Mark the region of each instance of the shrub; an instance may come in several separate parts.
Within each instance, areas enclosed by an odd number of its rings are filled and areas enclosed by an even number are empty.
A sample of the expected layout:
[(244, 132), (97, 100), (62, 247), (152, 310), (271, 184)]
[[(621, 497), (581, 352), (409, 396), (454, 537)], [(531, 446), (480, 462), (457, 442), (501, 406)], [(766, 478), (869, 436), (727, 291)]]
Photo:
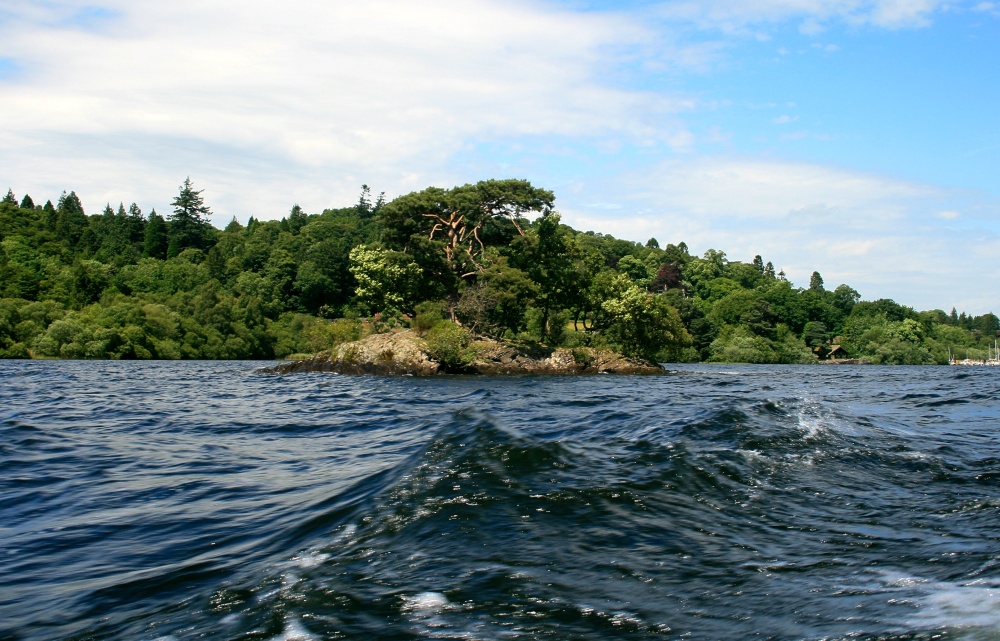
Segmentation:
[(443, 321), (443, 307), (440, 302), (426, 301), (415, 306), (414, 310), (415, 314), (411, 322), (411, 326), (419, 335), (423, 336), (435, 326)]
[(429, 354), (447, 369), (459, 369), (470, 364), (475, 356), (475, 352), (470, 348), (471, 340), (471, 335), (468, 330), (453, 323), (447, 322), (441, 322), (430, 329), (425, 336)]
[(576, 363), (585, 368), (590, 366), (594, 361), (594, 357), (592, 353), (589, 349), (580, 347), (572, 348), (572, 354)]

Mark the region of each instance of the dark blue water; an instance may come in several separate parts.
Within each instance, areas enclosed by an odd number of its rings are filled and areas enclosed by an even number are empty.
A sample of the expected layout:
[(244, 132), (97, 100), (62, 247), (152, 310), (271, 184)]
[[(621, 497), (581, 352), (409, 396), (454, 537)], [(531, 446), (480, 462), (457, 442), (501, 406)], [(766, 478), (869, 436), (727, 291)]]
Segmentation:
[(253, 363), (0, 362), (0, 639), (278, 640), (331, 639), (1000, 639), (1000, 371), (974, 368), (693, 366), (665, 377), (573, 377), (386, 379), (309, 374), (282, 377), (257, 373)]

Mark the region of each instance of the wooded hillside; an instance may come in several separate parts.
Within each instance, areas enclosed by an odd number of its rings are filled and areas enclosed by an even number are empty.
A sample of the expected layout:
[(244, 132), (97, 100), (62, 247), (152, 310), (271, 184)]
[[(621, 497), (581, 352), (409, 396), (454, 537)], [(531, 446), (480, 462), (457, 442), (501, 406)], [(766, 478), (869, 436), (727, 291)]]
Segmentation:
[(189, 180), (184, 181), (167, 216), (120, 204), (89, 216), (73, 191), (43, 205), (9, 191), (0, 206), (0, 357), (268, 359), (323, 349), (366, 333), (409, 322), (413, 315), (456, 321), (465, 333), (538, 341), (554, 346), (610, 346), (631, 355), (668, 361), (807, 363), (829, 355), (866, 358), (876, 363), (923, 364), (947, 362), (949, 348), (960, 357), (983, 357), (1000, 329), (998, 317), (916, 310), (888, 299), (866, 301), (847, 283), (828, 288), (817, 272), (806, 287), (797, 287), (760, 256), (745, 264), (715, 249), (693, 257), (683, 242), (640, 244), (562, 225), (552, 193), (521, 180), (493, 180), (448, 189), (430, 188), (386, 202), (364, 187), (356, 205), (309, 215), (296, 205), (282, 220), (231, 222), (222, 231), (209, 224), (210, 208)]

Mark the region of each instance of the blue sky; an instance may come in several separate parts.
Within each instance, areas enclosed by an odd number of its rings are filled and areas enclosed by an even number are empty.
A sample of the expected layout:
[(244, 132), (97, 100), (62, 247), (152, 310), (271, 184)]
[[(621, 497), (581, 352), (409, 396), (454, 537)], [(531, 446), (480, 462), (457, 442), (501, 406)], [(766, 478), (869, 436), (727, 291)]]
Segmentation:
[(391, 197), (431, 185), (446, 186), (495, 177), (519, 177), (555, 191), (559, 211), (571, 225), (636, 240), (685, 241), (694, 252), (720, 248), (734, 261), (762, 254), (801, 286), (818, 269), (830, 287), (846, 281), (868, 299), (890, 297), (915, 307), (1000, 312), (1000, 21), (1000, 2), (926, 0), (669, 0), (654, 2), (440, 0), (422, 3), (388, 0), (354, 3), (294, 0), (272, 7), (235, 2), (153, 1), (0, 0), (0, 178), (19, 195), (55, 199), (62, 190), (76, 190), (90, 213), (119, 200), (164, 212), (186, 175), (202, 190), (220, 226), (234, 217), (280, 218), (295, 202), (312, 212), (353, 202), (363, 182)]

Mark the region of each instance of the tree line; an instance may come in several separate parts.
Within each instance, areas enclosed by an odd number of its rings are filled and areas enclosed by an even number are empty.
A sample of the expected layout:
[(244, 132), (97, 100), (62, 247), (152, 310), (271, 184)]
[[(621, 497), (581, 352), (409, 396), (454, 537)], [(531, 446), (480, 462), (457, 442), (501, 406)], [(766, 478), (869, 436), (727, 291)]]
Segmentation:
[(123, 203), (89, 216), (74, 191), (38, 206), (28, 194), (19, 200), (11, 189), (0, 203), (0, 357), (211, 359), (266, 359), (316, 351), (363, 334), (407, 323), (449, 325), (446, 334), (466, 345), (475, 335), (538, 342), (553, 346), (608, 346), (632, 356), (675, 362), (809, 363), (833, 355), (890, 364), (947, 363), (949, 349), (961, 357), (982, 358), (1000, 330), (1000, 320), (992, 313), (979, 316), (934, 310), (920, 312), (889, 299), (866, 301), (848, 284), (828, 289), (817, 271), (806, 288), (795, 286), (760, 255), (742, 263), (713, 248), (695, 257), (683, 242), (662, 246), (655, 238), (642, 244), (565, 226), (554, 208), (554, 195), (523, 180), (489, 180), (447, 189), (432, 187), (387, 201), (364, 185), (356, 204), (309, 215), (296, 205), (280, 220), (231, 221), (223, 230), (213, 227), (203, 195), (187, 178), (180, 186), (168, 216)]

